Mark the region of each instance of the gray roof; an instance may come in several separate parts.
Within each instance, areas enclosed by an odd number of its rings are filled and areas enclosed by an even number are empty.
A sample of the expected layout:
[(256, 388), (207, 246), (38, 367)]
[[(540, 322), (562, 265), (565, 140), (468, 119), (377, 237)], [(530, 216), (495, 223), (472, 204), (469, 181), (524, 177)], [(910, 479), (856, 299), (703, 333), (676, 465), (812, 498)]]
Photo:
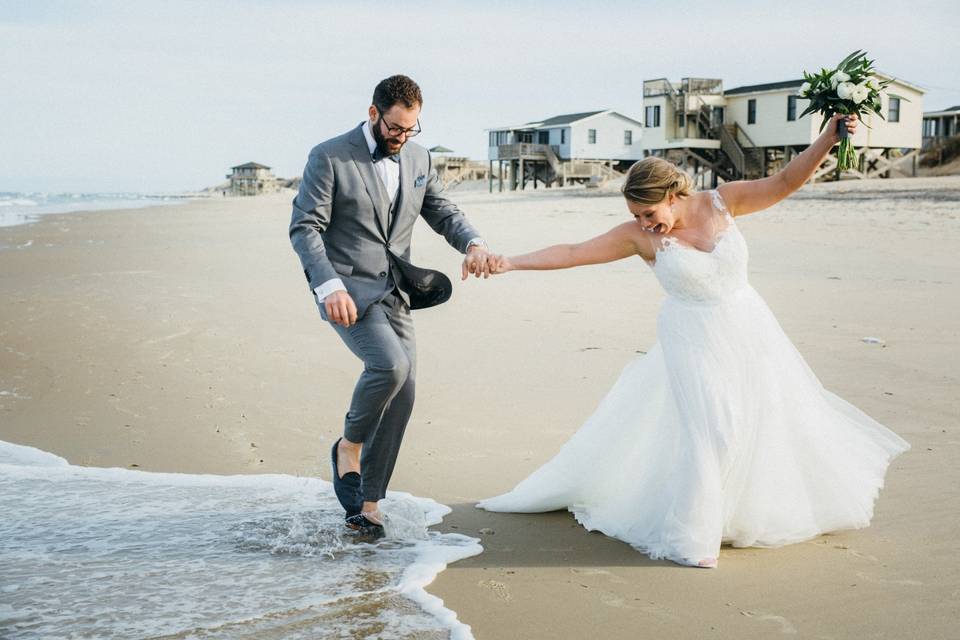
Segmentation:
[(924, 117), (933, 117), (945, 115), (951, 115), (957, 112), (960, 112), (960, 105), (956, 105), (958, 106), (954, 106), (942, 109), (937, 109), (930, 111), (925, 111), (923, 114)]
[(584, 112), (554, 116), (540, 121), (531, 121), (521, 125), (514, 126), (495, 127), (487, 130), (490, 131), (529, 130), (536, 130), (569, 125), (600, 114), (610, 114), (631, 121), (642, 127), (642, 123), (617, 112), (610, 110), (599, 110), (595, 111)]
[(749, 85), (738, 87), (724, 91), (724, 95), (732, 95), (756, 92), (772, 90), (786, 89), (791, 88), (798, 87), (804, 83), (803, 79), (793, 80), (753, 85)]
[(569, 124), (604, 112), (604, 110), (599, 110), (597, 111), (585, 112), (561, 115), (552, 117), (541, 121), (528, 123), (540, 127), (547, 127), (564, 125)]
[(231, 167), (231, 169), (243, 169), (247, 168), (258, 169), (265, 169), (269, 170), (271, 168), (268, 166), (253, 162), (249, 162), (244, 164)]

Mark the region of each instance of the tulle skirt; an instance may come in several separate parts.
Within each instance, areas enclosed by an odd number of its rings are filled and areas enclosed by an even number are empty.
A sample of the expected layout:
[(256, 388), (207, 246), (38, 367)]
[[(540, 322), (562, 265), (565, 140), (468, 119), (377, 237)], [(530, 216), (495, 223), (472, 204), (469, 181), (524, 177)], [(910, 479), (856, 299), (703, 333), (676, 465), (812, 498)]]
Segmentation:
[(658, 340), (648, 353), (630, 362), (595, 412), (555, 457), (506, 494), (483, 501), (477, 506), (495, 512), (540, 512), (568, 508), (582, 525), (626, 542), (650, 556), (685, 563), (718, 556), (722, 542), (738, 546), (774, 547), (805, 540), (825, 532), (868, 526), (890, 460), (910, 447), (907, 442), (822, 386), (756, 291), (747, 286), (716, 303), (690, 303), (668, 296), (658, 317)]

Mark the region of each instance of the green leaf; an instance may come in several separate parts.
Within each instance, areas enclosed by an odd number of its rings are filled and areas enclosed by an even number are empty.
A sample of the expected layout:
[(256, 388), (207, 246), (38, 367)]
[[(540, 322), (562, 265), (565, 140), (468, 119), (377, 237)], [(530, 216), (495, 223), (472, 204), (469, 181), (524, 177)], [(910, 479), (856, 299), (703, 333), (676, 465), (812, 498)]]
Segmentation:
[(837, 66), (837, 68), (841, 68), (860, 54), (863, 52), (860, 50), (856, 50), (841, 61)]

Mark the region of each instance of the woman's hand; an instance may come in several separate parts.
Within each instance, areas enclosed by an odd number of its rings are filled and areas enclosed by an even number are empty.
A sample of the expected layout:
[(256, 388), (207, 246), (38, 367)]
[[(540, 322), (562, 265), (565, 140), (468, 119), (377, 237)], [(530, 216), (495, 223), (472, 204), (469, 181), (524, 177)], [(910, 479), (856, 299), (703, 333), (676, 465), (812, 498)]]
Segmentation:
[(824, 135), (829, 135), (833, 145), (839, 143), (840, 139), (838, 128), (838, 124), (841, 120), (845, 121), (849, 136), (853, 136), (856, 132), (859, 121), (859, 117), (855, 114), (845, 115), (847, 114), (834, 114), (824, 131)]
[(488, 258), (488, 268), (490, 273), (497, 275), (506, 273), (515, 269), (514, 268), (508, 257), (503, 255), (490, 255)]

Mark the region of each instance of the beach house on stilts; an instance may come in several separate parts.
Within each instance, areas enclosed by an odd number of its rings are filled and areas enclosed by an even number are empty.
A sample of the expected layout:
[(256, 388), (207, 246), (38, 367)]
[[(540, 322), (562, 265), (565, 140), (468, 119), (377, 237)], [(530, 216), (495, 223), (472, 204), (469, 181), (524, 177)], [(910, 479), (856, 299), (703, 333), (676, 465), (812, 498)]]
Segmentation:
[(229, 190), (231, 196), (251, 196), (276, 191), (279, 187), (277, 178), (271, 171), (271, 167), (254, 162), (248, 162), (231, 168), (231, 172), (225, 176), (229, 179)]
[(949, 138), (960, 135), (960, 105), (941, 110), (923, 113), (923, 149), (926, 150), (941, 144)]
[[(664, 157), (685, 168), (705, 186), (723, 181), (758, 178), (776, 172), (817, 138), (822, 118), (816, 114), (800, 117), (808, 101), (797, 96), (802, 79), (724, 89), (720, 79), (686, 78), (676, 83), (662, 78), (644, 82), (643, 97), (644, 129), (642, 154)], [(921, 135), (923, 89), (903, 80), (895, 79), (882, 96), (883, 119), (871, 114), (866, 116), (853, 141), (861, 158), (860, 166), (850, 170), (844, 177), (862, 178), (889, 177), (893, 170), (915, 175)], [(837, 178), (835, 156), (830, 156), (815, 174), (814, 180)]]
[(533, 187), (581, 183), (594, 184), (607, 179), (619, 176), (619, 172), (642, 157), (640, 142), (642, 123), (612, 110), (604, 110), (560, 115), (519, 125), (488, 129), (489, 190), (493, 192), (495, 181), (499, 191), (503, 191), (505, 183), (509, 190), (524, 189), (529, 184)]

